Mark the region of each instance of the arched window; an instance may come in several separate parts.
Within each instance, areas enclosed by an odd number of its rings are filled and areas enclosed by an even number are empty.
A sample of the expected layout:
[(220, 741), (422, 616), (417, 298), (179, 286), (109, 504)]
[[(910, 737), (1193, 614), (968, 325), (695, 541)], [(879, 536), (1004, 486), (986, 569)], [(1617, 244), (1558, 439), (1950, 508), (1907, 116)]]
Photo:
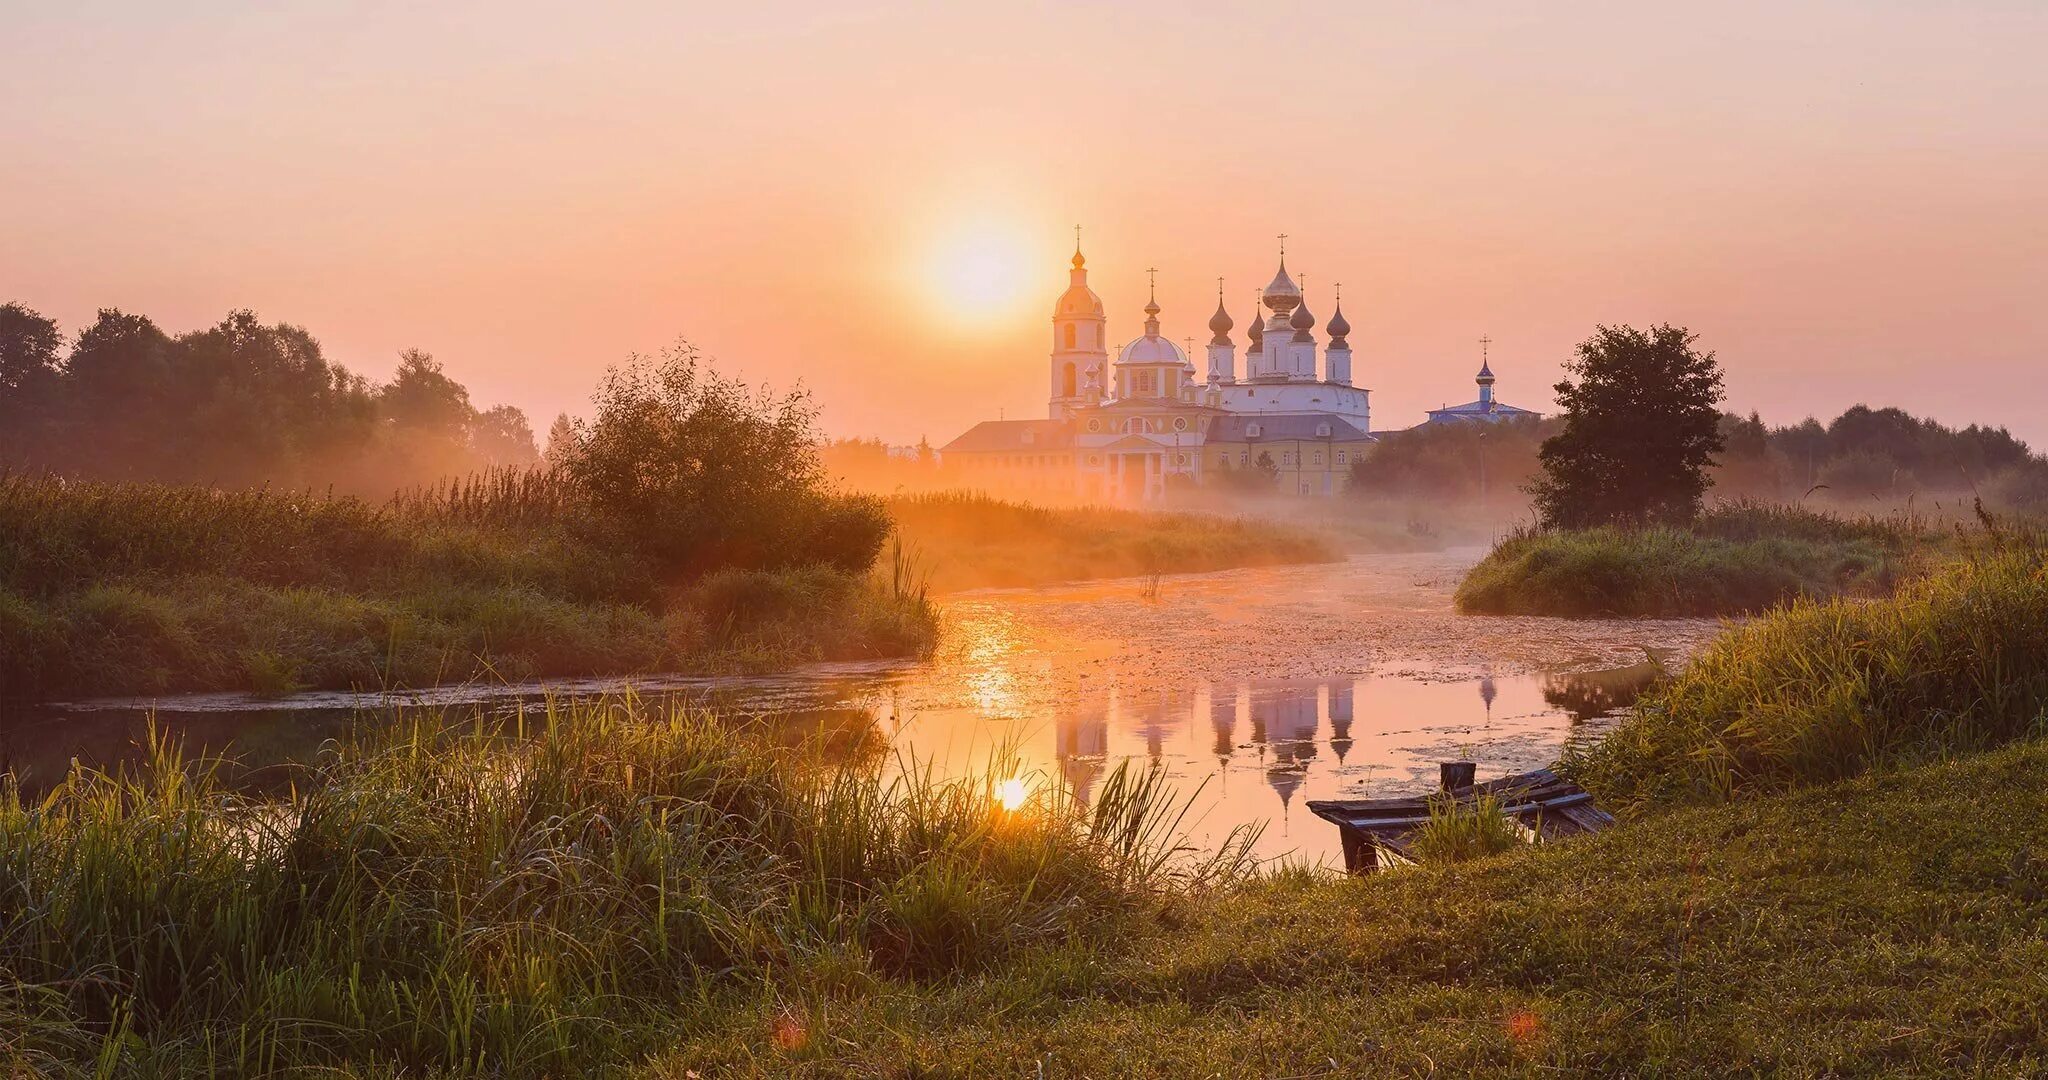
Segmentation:
[(1072, 397), (1076, 395), (1077, 378), (1075, 364), (1068, 363), (1063, 366), (1062, 377), (1062, 397)]
[(1069, 323), (1064, 326), (1064, 347), (1070, 350), (1076, 348), (1076, 328), (1074, 324)]

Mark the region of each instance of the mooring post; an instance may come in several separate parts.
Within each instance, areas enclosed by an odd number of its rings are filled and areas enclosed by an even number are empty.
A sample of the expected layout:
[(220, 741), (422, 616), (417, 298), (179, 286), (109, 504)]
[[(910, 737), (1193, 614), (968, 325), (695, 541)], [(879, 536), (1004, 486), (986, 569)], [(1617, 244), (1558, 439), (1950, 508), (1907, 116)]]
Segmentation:
[(1452, 792), (1473, 786), (1476, 776), (1476, 763), (1472, 761), (1451, 761), (1440, 763), (1440, 783), (1443, 791)]

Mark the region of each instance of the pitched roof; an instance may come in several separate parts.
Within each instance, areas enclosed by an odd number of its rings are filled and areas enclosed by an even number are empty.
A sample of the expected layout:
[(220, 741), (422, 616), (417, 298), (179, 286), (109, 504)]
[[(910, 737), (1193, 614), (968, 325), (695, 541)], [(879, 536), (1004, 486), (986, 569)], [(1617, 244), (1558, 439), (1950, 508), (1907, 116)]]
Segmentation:
[[(1249, 442), (1248, 427), (1255, 424), (1259, 426), (1259, 439), (1324, 439), (1337, 442), (1372, 441), (1373, 437), (1343, 417), (1329, 414), (1283, 414), (1279, 415), (1234, 414), (1215, 420), (1206, 435), (1209, 442)], [(1318, 434), (1319, 425), (1328, 424), (1329, 435)]]
[(1499, 417), (1528, 416), (1541, 415), (1532, 411), (1497, 401), (1489, 402), (1476, 401), (1427, 411), (1431, 418), (1461, 419), (1488, 416)]
[(1044, 419), (1046, 420), (983, 421), (942, 447), (940, 453), (967, 452), (1033, 451), (1048, 449), (1063, 449), (1072, 446), (1072, 433), (1067, 421)]

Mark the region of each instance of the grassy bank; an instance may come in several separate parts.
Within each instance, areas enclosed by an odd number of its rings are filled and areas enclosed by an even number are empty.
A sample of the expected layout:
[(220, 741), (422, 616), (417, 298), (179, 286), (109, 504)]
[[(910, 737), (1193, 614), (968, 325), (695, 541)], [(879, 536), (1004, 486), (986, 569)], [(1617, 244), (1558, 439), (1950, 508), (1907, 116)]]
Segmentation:
[(310, 494), (79, 482), (0, 476), (0, 695), (110, 694), (191, 690), (417, 686), (436, 682), (655, 671), (917, 653), (934, 641), (935, 615), (914, 582), (870, 576), (860, 555), (834, 565), (797, 563), (801, 553), (758, 564), (691, 569), (653, 558), (636, 538), (583, 511), (564, 482), (538, 474), (509, 473), (415, 494), (384, 505)]
[(1737, 504), (1709, 510), (1688, 527), (1524, 530), (1500, 542), (1462, 581), (1455, 596), (1459, 609), (1467, 613), (1578, 616), (1709, 616), (1753, 613), (1804, 597), (1887, 595), (1912, 564), (1916, 552), (1935, 541), (1910, 519), (1848, 519), (1784, 506)]
[(897, 497), (886, 504), (905, 543), (923, 559), (933, 587), (942, 591), (982, 587), (1013, 587), (1092, 579), (1221, 570), (1240, 567), (1335, 561), (1342, 557), (1331, 542), (1319, 533), (1260, 519), (1193, 513), (1164, 513), (1101, 507), (1048, 508), (960, 492)]
[(1157, 831), (1170, 811), (1157, 778), (1116, 773), (1090, 816), (1061, 810), (1059, 799), (1005, 811), (991, 779), (885, 781), (870, 760), (833, 764), (764, 730), (624, 701), (561, 709), (524, 737), (425, 717), (339, 745), (280, 800), (248, 800), (161, 746), (145, 768), (120, 776), (77, 771), (51, 794), (27, 804), (12, 787), (0, 791), (0, 1052), (9, 1072), (63, 1066), (140, 1075), (247, 1075), (313, 1067), (369, 1073), (561, 1075), (628, 1060), (667, 1045), (678, 1015), (702, 1015), (706, 998), (755, 999), (783, 981), (822, 989), (977, 972), (1035, 946), (1092, 940), (1232, 871), (1235, 861), (1169, 862)]
[[(1193, 903), (1176, 924), (1128, 934), (1116, 952), (1054, 948), (1017, 961), (995, 977), (930, 986), (885, 982), (831, 989), (797, 986), (691, 1023), (680, 1047), (656, 1059), (648, 1075), (837, 1076), (977, 1075), (1314, 1077), (1467, 1075), (1848, 1076), (2039, 1075), (2048, 1065), (2044, 921), (2048, 874), (2037, 825), (2048, 805), (2048, 746), (2031, 745), (1962, 762), (1728, 806), (1673, 812), (1595, 838), (1352, 882), (1287, 876)], [(790, 1014), (811, 1037), (796, 1050), (779, 1049), (768, 1035)]]
[(1655, 814), (1599, 837), (1348, 881), (1287, 872), (1231, 885), (1226, 866), (1161, 863), (1159, 790), (1125, 775), (1086, 819), (1040, 802), (1010, 814), (988, 781), (891, 787), (865, 767), (825, 768), (805, 751), (694, 715), (635, 716), (622, 709), (559, 714), (552, 730), (512, 742), (424, 725), (342, 748), (280, 804), (250, 804), (160, 757), (154, 771), (127, 781), (81, 773), (45, 804), (0, 800), (0, 1059), (10, 1071), (82, 1076), (223, 1075), (329, 1068), (343, 1075), (1257, 1076), (1642, 1074), (2031, 1075), (2048, 1066), (2042, 923), (2048, 884), (2037, 824), (2048, 811), (2048, 746), (2034, 742), (1972, 758), (1722, 805)]
[(1962, 559), (1878, 602), (1804, 601), (1729, 631), (1672, 680), (1647, 692), (1629, 721), (1567, 763), (1571, 771), (1617, 809), (1719, 799), (1743, 793), (1781, 790), (1888, 767), (1971, 752), (2048, 731), (2048, 556), (2030, 543)]

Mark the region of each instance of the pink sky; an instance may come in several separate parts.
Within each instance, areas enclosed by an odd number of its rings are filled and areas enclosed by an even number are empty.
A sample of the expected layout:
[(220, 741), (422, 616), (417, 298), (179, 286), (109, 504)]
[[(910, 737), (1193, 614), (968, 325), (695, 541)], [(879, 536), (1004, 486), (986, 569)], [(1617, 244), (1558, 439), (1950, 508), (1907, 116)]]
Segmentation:
[[(1558, 361), (1599, 322), (1690, 325), (1727, 366), (1731, 405), (1782, 423), (1860, 402), (1998, 425), (2048, 447), (2048, 395), (2038, 382), (2048, 330), (2048, 5), (2007, 3), (1637, 3), (1015, 6), (386, 4), (176, 5), (89, 2), (1, 12), (0, 301), (18, 299), (76, 329), (101, 305), (148, 313), (174, 332), (209, 324), (234, 306), (305, 325), (347, 366), (383, 378), (406, 346), (428, 349), (484, 403), (519, 404), (542, 430), (555, 411), (581, 407), (603, 366), (685, 335), (746, 379), (813, 388), (832, 432), (942, 442), (981, 417), (1043, 414), (1047, 325), (1077, 221), (1117, 339), (1138, 334), (1146, 266), (1157, 266), (1166, 332), (1200, 338), (1221, 275), (1240, 323), (1283, 230), (1319, 318), (1342, 280), (1360, 384), (1373, 388), (1375, 427), (1406, 427), (1426, 408), (1467, 399), (1483, 333), (1508, 402), (1547, 409)], [(964, 291), (949, 263), (963, 247), (996, 262), (988, 288)]]

